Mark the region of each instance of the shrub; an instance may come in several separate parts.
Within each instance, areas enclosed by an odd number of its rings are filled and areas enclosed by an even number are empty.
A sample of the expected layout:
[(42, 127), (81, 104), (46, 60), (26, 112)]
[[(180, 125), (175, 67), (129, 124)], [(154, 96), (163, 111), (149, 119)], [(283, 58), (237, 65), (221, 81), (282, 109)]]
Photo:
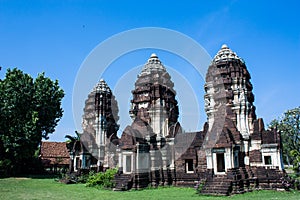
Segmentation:
[(95, 175), (93, 174), (95, 173), (91, 172), (88, 174), (84, 173), (77, 177), (77, 183), (87, 183), (88, 180), (90, 176)]
[(3, 177), (8, 176), (6, 175), (10, 173), (11, 164), (11, 161), (7, 159), (3, 159), (5, 160), (0, 160), (0, 177)]
[(285, 176), (285, 177), (280, 178), (283, 188), (287, 191), (289, 191), (293, 186), (293, 178), (292, 180), (289, 176)]
[(288, 179), (291, 184), (291, 188), (290, 186), (291, 189), (300, 190), (300, 174), (298, 173), (290, 173), (292, 174), (288, 174), (288, 176), (284, 179)]
[(113, 181), (114, 177), (117, 172), (117, 169), (109, 169), (105, 171), (107, 172), (101, 172), (94, 174), (90, 174), (87, 180), (86, 186), (89, 187), (93, 187), (97, 186), (106, 188), (110, 188), (114, 187), (114, 183)]
[(61, 177), (60, 177), (54, 180), (61, 182), (62, 183), (69, 184), (73, 184), (77, 183), (77, 178), (76, 174), (72, 173), (69, 173), (65, 174), (61, 174)]
[(195, 187), (197, 191), (198, 194), (199, 192), (199, 195), (202, 191), (205, 185), (206, 181), (206, 179), (203, 179), (199, 182), (198, 183)]

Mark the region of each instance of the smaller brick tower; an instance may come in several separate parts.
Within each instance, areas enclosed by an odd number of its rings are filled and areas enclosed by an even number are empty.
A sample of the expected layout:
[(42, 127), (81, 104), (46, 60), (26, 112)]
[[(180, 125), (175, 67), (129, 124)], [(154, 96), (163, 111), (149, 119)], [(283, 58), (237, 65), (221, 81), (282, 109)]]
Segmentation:
[(83, 134), (82, 139), (84, 146), (93, 156), (92, 161), (97, 167), (100, 172), (104, 168), (113, 167), (116, 163), (116, 158), (112, 159), (115, 155), (115, 147), (118, 143), (117, 132), (120, 126), (117, 124), (118, 118), (118, 108), (117, 103), (113, 94), (111, 90), (103, 79), (101, 79), (89, 95), (86, 101), (84, 111), (82, 126), (83, 130)]

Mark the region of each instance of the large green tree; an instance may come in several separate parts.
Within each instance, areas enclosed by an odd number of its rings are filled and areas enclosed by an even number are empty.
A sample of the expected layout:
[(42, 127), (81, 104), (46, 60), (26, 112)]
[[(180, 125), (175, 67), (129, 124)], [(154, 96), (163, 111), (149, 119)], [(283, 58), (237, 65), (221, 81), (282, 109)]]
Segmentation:
[(21, 172), (28, 167), (42, 139), (48, 139), (48, 135), (54, 132), (56, 126), (62, 116), (63, 112), (61, 105), (62, 98), (64, 97), (64, 91), (60, 88), (57, 80), (53, 81), (45, 76), (44, 73), (38, 75), (37, 79), (33, 79), (29, 74), (24, 73), (20, 70), (16, 68), (12, 70), (8, 69), (5, 78), (0, 81), (0, 154), (0, 169), (5, 170), (7, 174), (8, 172), (17, 173)]
[(299, 107), (286, 111), (280, 119), (275, 119), (271, 122), (269, 126), (274, 128), (276, 127), (281, 133), (282, 142), (283, 146), (283, 158), (285, 163), (288, 164), (294, 164), (295, 169), (298, 170), (299, 168), (300, 156), (299, 158), (300, 152), (300, 107)]

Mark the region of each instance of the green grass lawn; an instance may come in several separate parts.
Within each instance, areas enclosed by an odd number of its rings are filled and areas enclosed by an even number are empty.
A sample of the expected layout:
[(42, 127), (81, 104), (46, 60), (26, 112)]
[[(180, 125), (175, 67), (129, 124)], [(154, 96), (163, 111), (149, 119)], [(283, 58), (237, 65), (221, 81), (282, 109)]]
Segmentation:
[(296, 191), (289, 192), (267, 191), (256, 191), (228, 197), (222, 197), (204, 196), (196, 194), (196, 191), (192, 188), (180, 188), (174, 187), (154, 189), (147, 189), (139, 191), (116, 192), (112, 191), (93, 188), (86, 187), (82, 184), (65, 185), (57, 182), (53, 179), (42, 179), (20, 178), (8, 178), (6, 179), (0, 179), (0, 199), (4, 200), (9, 199), (9, 200), (22, 199), (70, 199), (74, 200), (79, 199), (79, 200), (90, 199), (108, 199), (112, 200), (121, 199), (131, 199), (129, 200), (138, 199), (144, 200), (151, 199), (182, 199), (186, 200), (191, 199), (216, 199), (220, 200), (225, 199), (252, 199), (250, 200), (259, 199), (277, 199), (300, 200), (300, 192)]

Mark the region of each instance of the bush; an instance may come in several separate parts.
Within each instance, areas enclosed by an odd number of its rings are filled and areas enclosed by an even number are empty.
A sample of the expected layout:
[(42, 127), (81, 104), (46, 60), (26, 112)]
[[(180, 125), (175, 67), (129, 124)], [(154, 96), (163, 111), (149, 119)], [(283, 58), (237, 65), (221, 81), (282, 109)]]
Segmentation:
[(56, 180), (62, 183), (69, 184), (73, 184), (77, 183), (77, 179), (78, 179), (76, 175), (77, 174), (72, 173), (69, 173), (65, 174), (61, 174), (61, 177), (57, 179)]
[(296, 190), (300, 190), (300, 178), (299, 173), (291, 173), (293, 174), (289, 174), (284, 177), (281, 178), (282, 184), (285, 190), (290, 191), (292, 189)]
[(101, 172), (94, 174), (90, 174), (87, 180), (86, 186), (89, 187), (93, 187), (97, 186), (105, 188), (113, 188), (115, 184), (114, 184), (113, 180), (116, 173), (117, 173), (117, 169), (109, 169), (105, 171), (107, 172)]
[(206, 179), (203, 179), (199, 182), (198, 183), (195, 187), (197, 191), (198, 194), (199, 192), (199, 195), (202, 191), (205, 185), (206, 181)]
[(77, 183), (87, 183), (88, 180), (90, 176), (94, 175), (94, 173), (92, 172), (88, 173), (90, 174), (85, 174), (85, 173), (80, 175), (80, 176), (77, 177)]
[(0, 177), (4, 177), (8, 175), (9, 173), (10, 175), (11, 161), (7, 159), (3, 159), (5, 160), (0, 160)]
[(291, 188), (293, 188), (294, 180), (288, 176), (286, 176), (281, 178), (280, 179), (283, 187), (286, 191), (290, 191)]

